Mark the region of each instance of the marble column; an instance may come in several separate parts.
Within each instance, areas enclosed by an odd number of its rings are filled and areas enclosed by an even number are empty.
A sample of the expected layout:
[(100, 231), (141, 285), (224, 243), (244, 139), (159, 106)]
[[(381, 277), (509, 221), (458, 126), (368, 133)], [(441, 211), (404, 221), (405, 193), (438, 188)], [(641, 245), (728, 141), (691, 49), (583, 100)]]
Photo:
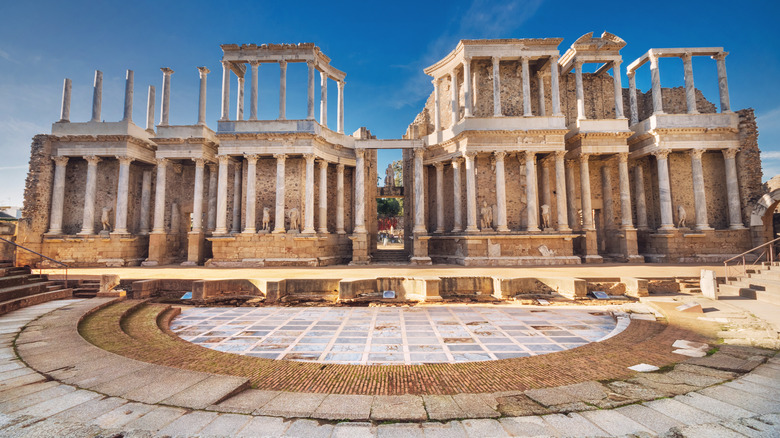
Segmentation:
[(251, 73), (250, 100), (250, 116), (249, 120), (253, 121), (258, 119), (258, 104), (259, 82), (259, 61), (250, 61)]
[(244, 86), (245, 80), (243, 76), (239, 76), (237, 79), (237, 115), (236, 120), (244, 120)]
[(365, 153), (366, 153), (365, 149), (357, 148), (355, 150), (356, 159), (355, 174), (355, 200), (354, 198), (355, 208), (354, 212), (355, 216), (355, 227), (353, 231), (354, 234), (365, 234), (367, 231), (365, 227)]
[(325, 72), (320, 72), (321, 91), (320, 102), (320, 123), (323, 127), (327, 127), (327, 91), (328, 77)]
[(527, 212), (527, 231), (534, 232), (540, 231), (538, 227), (538, 219), (539, 215), (538, 206), (537, 185), (536, 162), (536, 153), (533, 151), (524, 151), (526, 171), (526, 200), (527, 204), (526, 208)]
[(230, 77), (230, 66), (228, 61), (222, 61), (223, 71), (222, 92), (221, 115), (220, 120), (225, 121), (229, 120), (229, 113)]
[(154, 134), (154, 125), (155, 101), (156, 97), (155, 96), (156, 92), (155, 87), (150, 85), (148, 88), (147, 105), (146, 131), (150, 133)]
[(345, 228), (344, 207), (344, 200), (345, 196), (344, 185), (344, 172), (345, 168), (344, 164), (339, 163), (337, 166), (337, 184), (336, 197), (337, 201), (336, 222), (336, 230), (337, 234), (346, 234)]
[(424, 216), (425, 218), (424, 183), (423, 162), (424, 148), (415, 148), (413, 152), (414, 154), (414, 224), (413, 233), (418, 234), (425, 234), (427, 230), (426, 231)]
[(286, 154), (275, 154), (274, 157), (277, 161), (276, 172), (276, 188), (275, 211), (275, 219), (273, 233), (285, 233), (285, 168)]
[(210, 163), (207, 165), (209, 172), (208, 201), (207, 226), (207, 230), (213, 232), (216, 226), (217, 194), (218, 180), (217, 167), (214, 163)]
[(169, 125), (170, 103), (170, 97), (171, 75), (175, 72), (169, 68), (160, 68), (164, 75), (162, 87), (162, 103), (160, 125), (166, 126)]
[(618, 165), (621, 215), (621, 229), (634, 229), (632, 211), (630, 185), (628, 166), (628, 152), (618, 153)]
[(244, 154), (247, 164), (247, 175), (245, 209), (243, 234), (254, 234), (256, 231), (256, 195), (257, 165), (257, 161), (259, 157), (257, 154)]
[(286, 120), (286, 88), (287, 66), (287, 61), (282, 60), (279, 61), (280, 73), (279, 103), (279, 113), (278, 120)]
[(457, 75), (454, 69), (450, 74), (451, 86), (450, 85), (451, 95), (451, 125), (454, 129), (455, 124), (458, 122), (460, 110), (459, 105), (459, 94), (457, 80)]
[(72, 82), (70, 78), (65, 78), (63, 85), (63, 92), (61, 114), (61, 118), (58, 122), (69, 122), (70, 114), (70, 110), (72, 87)]
[(650, 56), (651, 84), (652, 82), (652, 94), (653, 114), (663, 114), (663, 107), (662, 90), (660, 80), (660, 75), (658, 63), (658, 58), (655, 56)]
[(628, 73), (629, 83), (629, 92), (630, 114), (630, 125), (635, 125), (638, 121), (638, 111), (637, 96), (635, 74), (633, 71)]
[(580, 154), (580, 176), (582, 221), (584, 230), (595, 230), (595, 226), (593, 220), (590, 180), (589, 163), (589, 154)]
[(577, 115), (577, 120), (583, 120), (587, 118), (585, 113), (584, 96), (584, 90), (582, 76), (582, 67), (583, 63), (580, 61), (575, 61), (574, 65), (575, 67), (575, 83), (576, 93)]
[(338, 81), (337, 84), (338, 91), (337, 114), (337, 132), (344, 134), (344, 91), (345, 81)]
[(470, 233), (480, 231), (477, 227), (477, 215), (476, 192), (476, 183), (475, 162), (476, 152), (467, 152), (464, 154), (466, 173), (466, 193), (467, 221), (466, 232)]
[(566, 151), (557, 151), (554, 153), (555, 157), (556, 199), (557, 203), (557, 230), (560, 232), (566, 232), (570, 231), (567, 209), (567, 196), (565, 158)]
[(610, 167), (607, 165), (602, 165), (600, 170), (602, 186), (602, 201), (603, 223), (603, 227), (606, 229), (612, 229), (614, 224), (613, 191), (613, 186), (611, 176)]
[(471, 66), (471, 58), (464, 58), (463, 63), (464, 79), (463, 83), (464, 87), (464, 117), (472, 117), (473, 113), (472, 93), (471, 72), (470, 68)]
[(553, 116), (559, 116), (563, 115), (561, 111), (560, 98), (559, 78), (558, 67), (558, 57), (553, 55), (550, 59), (551, 81), (551, 92), (552, 108)]
[(673, 215), (670, 181), (668, 163), (668, 157), (671, 151), (667, 149), (660, 149), (653, 153), (657, 161), (657, 167), (659, 190), (660, 209), (661, 219), (660, 230), (671, 230), (675, 229)]
[(438, 82), (439, 82), (437, 78), (435, 78), (431, 81), (434, 87), (434, 132), (437, 132), (441, 130), (440, 103), (440, 99), (439, 95)]
[(125, 91), (123, 113), (123, 121), (128, 121), (132, 122), (133, 105), (134, 85), (134, 74), (133, 70), (126, 70), (126, 78)]
[(625, 118), (624, 114), (623, 97), (622, 80), (620, 70), (621, 61), (612, 61), (613, 79), (614, 99), (616, 118), (621, 119)]
[(451, 162), (453, 173), (453, 227), (452, 232), (460, 232), (463, 230), (462, 225), (461, 184), (461, 158), (454, 158)]
[(121, 235), (122, 234), (129, 234), (127, 227), (128, 204), (129, 190), (129, 183), (130, 167), (133, 159), (129, 157), (122, 157), (116, 156), (119, 163), (115, 214), (114, 229), (113, 234)]
[(521, 57), (522, 75), (523, 104), (523, 114), (526, 118), (532, 116), (531, 101), (530, 83), (529, 60), (527, 57)]
[(502, 115), (501, 103), (500, 90), (500, 75), (499, 71), (500, 59), (497, 57), (493, 57), (492, 60), (493, 84), (493, 102), (494, 110), (493, 117), (501, 117)]
[(202, 232), (203, 228), (203, 206), (204, 184), (204, 177), (205, 159), (201, 158), (194, 158), (195, 167), (194, 186), (193, 201), (192, 224), (192, 231), (198, 233)]
[(725, 62), (725, 58), (728, 54), (728, 52), (722, 52), (712, 57), (716, 60), (718, 80), (721, 111), (722, 113), (731, 112), (726, 67)]
[(497, 202), (496, 223), (496, 228), (498, 232), (506, 232), (510, 231), (508, 227), (507, 220), (506, 190), (505, 173), (505, 160), (506, 152), (502, 151), (494, 151), (495, 161), (496, 195)]
[(639, 162), (634, 165), (635, 189), (636, 202), (637, 222), (637, 227), (644, 230), (648, 228), (648, 219), (646, 205), (646, 199), (644, 185), (643, 169)]
[(93, 87), (93, 91), (92, 112), (91, 122), (101, 122), (102, 91), (102, 84), (103, 76), (102, 71), (96, 70), (95, 75)]
[(142, 182), (141, 199), (140, 213), (139, 234), (144, 235), (149, 234), (150, 228), (150, 222), (149, 224), (151, 205), (151, 190), (152, 172), (149, 170), (143, 170)]
[(687, 113), (690, 114), (698, 114), (697, 108), (692, 62), (692, 55), (689, 53), (685, 53), (682, 57), (684, 69), (684, 77)]
[(539, 198), (541, 198), (541, 204), (545, 204), (549, 206), (552, 212), (551, 196), (550, 183), (550, 174), (549, 161), (550, 160), (546, 159), (540, 162), (541, 166), (539, 166), (541, 170), (541, 174), (539, 179), (536, 181), (540, 181), (541, 187), (539, 187)]
[(85, 156), (84, 158), (88, 164), (87, 169), (84, 206), (83, 214), (82, 229), (78, 234), (81, 235), (90, 235), (95, 234), (95, 207), (97, 183), (97, 169), (100, 158), (95, 156)]
[(575, 169), (576, 161), (573, 159), (565, 160), (566, 184), (566, 192), (567, 210), (568, 222), (571, 228), (579, 229), (581, 225), (578, 220), (576, 202)]
[(168, 164), (168, 160), (164, 158), (156, 158), (157, 168), (155, 190), (155, 201), (153, 225), (152, 234), (158, 234), (165, 233), (165, 209), (166, 187), (166, 173)]
[(307, 77), (307, 120), (315, 120), (315, 106), (314, 102), (315, 86), (315, 66), (313, 61), (307, 61), (308, 76)]
[(202, 126), (206, 126), (206, 108), (207, 86), (207, 75), (210, 71), (207, 67), (203, 66), (204, 67), (198, 67), (200, 81), (199, 94), (199, 101), (198, 120), (197, 124)]
[(47, 234), (54, 235), (62, 234), (63, 209), (64, 205), (64, 194), (66, 174), (66, 168), (69, 157), (61, 156), (52, 157), (55, 163), (55, 169), (51, 201), (50, 224), (49, 230)]
[(327, 186), (328, 188), (327, 180), (328, 162), (324, 160), (320, 160), (318, 163), (319, 173), (319, 220), (318, 233), (326, 234), (328, 233), (327, 220)]
[(735, 158), (739, 148), (730, 148), (721, 150), (724, 156), (727, 189), (729, 220), (729, 229), (736, 230), (745, 228), (742, 222), (741, 207), (737, 170)]
[(694, 149), (690, 151), (691, 157), (692, 175), (696, 225), (696, 230), (712, 230), (708, 223), (708, 218), (706, 200), (706, 194), (702, 163), (702, 154), (705, 152), (704, 149)]
[(444, 186), (443, 182), (444, 174), (444, 163), (438, 162), (433, 164), (436, 171), (436, 224), (435, 233), (444, 233)]
[(545, 105), (546, 105), (545, 98), (544, 81), (544, 77), (542, 71), (537, 71), (538, 95), (539, 111), (539, 116), (543, 117), (547, 115)]
[(218, 182), (217, 191), (216, 226), (213, 235), (224, 235), (228, 233), (227, 224), (227, 203), (228, 179), (229, 157), (225, 155), (217, 156), (219, 161)]
[(233, 193), (232, 218), (231, 225), (231, 233), (235, 234), (240, 232), (241, 214), (241, 204), (242, 178), (242, 163), (240, 159), (234, 164)]
[(314, 166), (315, 158), (314, 154), (304, 154), (303, 156), (305, 160), (305, 176), (304, 219), (304, 227), (302, 233), (307, 234), (315, 234), (314, 221)]

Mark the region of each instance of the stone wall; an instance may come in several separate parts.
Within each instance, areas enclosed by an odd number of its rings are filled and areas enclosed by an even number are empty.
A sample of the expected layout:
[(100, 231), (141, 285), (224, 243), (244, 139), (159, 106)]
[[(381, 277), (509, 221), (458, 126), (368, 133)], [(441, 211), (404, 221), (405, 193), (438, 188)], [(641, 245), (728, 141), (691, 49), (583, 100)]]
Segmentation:
[(561, 264), (580, 264), (580, 258), (575, 256), (571, 236), (567, 236), (555, 234), (547, 235), (538, 234), (536, 235), (513, 235), (449, 237), (443, 237), (433, 236), (428, 243), (429, 255), (434, 263), (451, 263), (469, 266), (499, 266)]
[(214, 237), (208, 238), (212, 243), (213, 258), (207, 262), (205, 266), (224, 267), (298, 266), (321, 266), (346, 263), (351, 257), (351, 243), (346, 235), (331, 234), (314, 236), (291, 233), (282, 234), (267, 234), (245, 235), (239, 234), (227, 237)]
[[(63, 236), (54, 238), (46, 237), (42, 245), (42, 254), (67, 264), (72, 267), (109, 266), (107, 267), (138, 266), (147, 257), (148, 245), (148, 236), (141, 236), (121, 237), (117, 236), (105, 237), (94, 236), (84, 237)], [(33, 255), (34, 265), (40, 262), (40, 257)], [(44, 266), (57, 267), (49, 262), (43, 261)]]
[[(38, 252), (41, 251), (42, 234), (48, 230), (51, 198), (51, 188), (53, 184), (53, 174), (54, 164), (51, 158), (51, 144), (50, 137), (46, 135), (36, 135), (32, 142), (28, 173), (25, 185), (24, 202), (22, 216), (17, 225), (17, 243)], [(22, 250), (17, 256), (17, 266), (30, 265), (38, 261), (38, 256)]]

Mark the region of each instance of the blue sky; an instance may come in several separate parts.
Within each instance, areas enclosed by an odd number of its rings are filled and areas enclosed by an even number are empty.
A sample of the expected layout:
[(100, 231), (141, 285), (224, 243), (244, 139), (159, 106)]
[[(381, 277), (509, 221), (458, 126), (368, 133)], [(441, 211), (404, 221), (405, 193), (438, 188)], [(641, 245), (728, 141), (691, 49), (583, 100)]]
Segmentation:
[[(723, 46), (730, 53), (727, 62), (732, 109), (755, 108), (759, 123), (759, 144), (764, 153), (764, 180), (780, 172), (780, 29), (776, 22), (780, 8), (774, 1), (749, 1), (738, 6), (732, 1), (652, 1), (628, 7), (632, 2), (599, 2), (527, 0), (490, 1), (479, 0), (436, 2), (404, 1), (383, 2), (263, 1), (44, 1), (0, 2), (0, 205), (21, 205), (31, 136), (47, 132), (59, 116), (63, 77), (73, 79), (72, 122), (90, 119), (92, 77), (96, 68), (104, 72), (103, 120), (114, 121), (122, 118), (125, 69), (135, 70), (135, 122), (145, 121), (146, 86), (158, 87), (157, 118), (159, 122), (160, 67), (173, 67), (171, 124), (194, 124), (197, 117), (198, 65), (210, 67), (207, 118), (213, 130), (219, 115), (221, 76), (219, 44), (315, 42), (332, 60), (333, 65), (347, 73), (345, 92), (345, 131), (350, 133), (364, 125), (380, 138), (400, 138), (433, 89), (429, 79), (421, 70), (453, 50), (459, 39), (484, 38), (562, 37), (561, 54), (583, 33), (610, 31), (628, 42), (623, 50), (624, 66), (652, 47)], [(288, 67), (288, 118), (305, 117), (306, 64)], [(260, 69), (260, 118), (275, 118), (278, 107), (278, 70), (271, 66)], [(710, 101), (718, 103), (714, 60), (694, 59), (695, 83)], [(664, 58), (660, 65), (663, 86), (683, 86), (682, 61)], [(335, 127), (336, 85), (329, 83), (329, 122)], [(649, 89), (649, 69), (641, 68), (636, 85), (643, 90)], [(399, 154), (380, 155), (379, 170)], [(230, 104), (235, 111), (235, 80)]]

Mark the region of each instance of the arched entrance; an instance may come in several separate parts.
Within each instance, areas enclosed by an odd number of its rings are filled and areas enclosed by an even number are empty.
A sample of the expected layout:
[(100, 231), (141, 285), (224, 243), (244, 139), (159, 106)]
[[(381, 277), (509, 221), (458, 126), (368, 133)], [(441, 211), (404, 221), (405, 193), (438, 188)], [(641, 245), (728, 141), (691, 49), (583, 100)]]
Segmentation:
[(750, 222), (752, 241), (754, 247), (762, 244), (776, 238), (780, 230), (780, 213), (777, 212), (778, 205), (780, 205), (780, 188), (764, 195), (755, 203), (751, 213)]

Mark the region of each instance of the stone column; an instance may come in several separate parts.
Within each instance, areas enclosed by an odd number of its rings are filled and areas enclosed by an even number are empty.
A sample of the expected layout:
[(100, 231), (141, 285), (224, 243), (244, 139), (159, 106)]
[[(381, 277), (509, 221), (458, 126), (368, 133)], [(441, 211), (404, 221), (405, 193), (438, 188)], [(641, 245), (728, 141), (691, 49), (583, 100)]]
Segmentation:
[(495, 161), (496, 193), (497, 204), (496, 221), (496, 228), (498, 232), (508, 232), (507, 219), (505, 172), (505, 160), (506, 152), (502, 151), (494, 151)]
[(574, 167), (576, 163), (573, 159), (565, 160), (566, 184), (566, 190), (567, 210), (568, 222), (571, 228), (580, 229), (580, 224), (577, 215), (576, 201), (575, 172)]
[(210, 71), (207, 67), (203, 66), (204, 67), (198, 67), (200, 81), (199, 94), (199, 103), (198, 120), (197, 124), (202, 126), (206, 126), (206, 108), (207, 86), (207, 75)]
[(464, 78), (464, 117), (472, 117), (473, 113), (472, 109), (473, 105), (472, 100), (472, 94), (471, 73), (470, 69), (471, 63), (471, 58), (464, 58), (463, 62)]
[(523, 106), (524, 110), (524, 116), (528, 117), (532, 116), (531, 103), (530, 81), (529, 62), (527, 57), (521, 57), (522, 73)]
[(534, 232), (540, 231), (538, 227), (538, 215), (539, 217), (537, 194), (536, 154), (534, 151), (525, 151), (526, 180), (527, 222), (527, 231)]
[(696, 98), (693, 73), (692, 60), (692, 55), (689, 53), (685, 53), (682, 57), (684, 69), (684, 78), (686, 99), (687, 111), (688, 114), (697, 114)]
[(725, 61), (725, 58), (728, 54), (728, 52), (722, 52), (712, 57), (716, 60), (718, 80), (720, 100), (721, 112), (726, 113), (731, 112), (730, 107), (730, 102)]
[(356, 158), (355, 177), (354, 185), (355, 183), (355, 227), (353, 231), (354, 234), (365, 234), (367, 231), (365, 227), (365, 149), (360, 148), (356, 148), (355, 151)]
[(244, 84), (245, 82), (244, 77), (237, 77), (238, 90), (237, 91), (237, 115), (236, 120), (244, 120)]
[(559, 116), (563, 115), (561, 111), (560, 100), (559, 76), (558, 71), (558, 56), (552, 56), (550, 59), (551, 81), (551, 90), (552, 108), (553, 116)]
[(344, 164), (339, 163), (337, 166), (337, 184), (336, 197), (337, 201), (336, 222), (336, 230), (337, 234), (346, 234), (345, 228), (344, 211), (344, 199), (345, 195), (344, 186), (344, 170), (345, 168)]
[(668, 164), (668, 157), (671, 151), (667, 149), (660, 149), (653, 153), (657, 161), (659, 193), (661, 220), (660, 230), (671, 230), (675, 229), (674, 225), (672, 204), (670, 182)]
[(460, 170), (461, 160), (460, 158), (454, 158), (451, 162), (453, 173), (453, 227), (452, 232), (462, 232), (462, 224), (461, 185), (461, 174)]
[(344, 134), (344, 91), (345, 81), (338, 81), (337, 84), (338, 91), (337, 114), (337, 132)]
[(223, 71), (222, 93), (221, 116), (220, 120), (225, 121), (229, 120), (229, 104), (230, 86), (229, 82), (230, 76), (230, 66), (228, 61), (222, 61)]
[(315, 85), (315, 67), (313, 61), (307, 61), (308, 74), (307, 79), (307, 120), (315, 120), (315, 107), (314, 103)]
[(620, 69), (621, 62), (616, 60), (612, 62), (613, 78), (614, 96), (615, 110), (617, 119), (621, 119), (625, 118), (624, 114), (622, 80), (621, 76)]
[(628, 167), (628, 152), (618, 154), (619, 185), (621, 209), (621, 229), (633, 229), (634, 227), (633, 223), (631, 199), (629, 174)]
[(314, 154), (304, 154), (303, 156), (305, 160), (305, 184), (304, 227), (302, 233), (307, 234), (315, 234), (314, 221), (314, 164), (315, 158)]
[(243, 233), (246, 234), (254, 234), (256, 231), (256, 197), (257, 161), (259, 157), (257, 154), (245, 154), (244, 156), (247, 161), (246, 205)]
[(286, 85), (287, 61), (282, 60), (279, 61), (280, 71), (280, 79), (279, 102), (279, 113), (278, 120), (286, 120)]
[(327, 219), (327, 180), (328, 162), (324, 160), (320, 160), (318, 163), (319, 169), (319, 223), (318, 232), (324, 234), (328, 234)]
[(63, 85), (63, 92), (61, 114), (61, 118), (58, 122), (69, 122), (70, 112), (71, 95), (72, 89), (72, 82), (70, 78), (65, 78)]
[(234, 178), (233, 203), (232, 210), (231, 233), (240, 233), (241, 203), (242, 177), (242, 163), (240, 159), (235, 163), (234, 170)]
[(493, 86), (493, 93), (494, 113), (494, 117), (501, 117), (502, 115), (500, 92), (500, 77), (499, 68), (500, 60), (497, 56), (492, 58)]
[(140, 215), (139, 234), (144, 235), (149, 234), (150, 228), (150, 222), (149, 224), (151, 205), (151, 186), (152, 172), (148, 170), (144, 170), (142, 180), (141, 205)]
[(217, 198), (216, 226), (213, 234), (218, 235), (224, 235), (228, 233), (227, 224), (227, 194), (229, 157), (225, 155), (218, 156), (219, 162)]
[(133, 105), (134, 83), (134, 74), (133, 70), (126, 70), (126, 78), (124, 102), (123, 121), (132, 121)]
[(639, 229), (646, 229), (648, 228), (646, 204), (646, 199), (644, 187), (643, 169), (639, 163), (636, 163), (634, 167), (635, 179), (635, 194), (637, 202), (636, 208), (637, 212), (637, 225)]
[(155, 87), (150, 85), (148, 88), (147, 105), (146, 131), (154, 135), (154, 124), (155, 102)]
[(652, 55), (648, 58), (650, 59), (650, 64), (652, 88), (652, 92), (653, 114), (663, 114), (662, 91), (660, 80), (660, 75), (658, 63), (658, 58)]
[(175, 72), (169, 68), (160, 68), (164, 75), (163, 79), (162, 92), (162, 104), (160, 125), (166, 126), (169, 125), (170, 101), (170, 97), (171, 75)]
[(628, 73), (629, 83), (629, 92), (630, 114), (630, 125), (635, 125), (638, 121), (638, 113), (637, 94), (636, 87), (635, 74), (633, 71)]
[(605, 229), (612, 229), (614, 222), (613, 195), (613, 187), (610, 170), (608, 165), (603, 165), (600, 170), (602, 185), (602, 198), (603, 224)]
[(457, 82), (457, 75), (454, 69), (450, 74), (451, 84), (451, 113), (452, 125), (453, 129), (459, 118), (459, 94)]
[(259, 82), (259, 61), (250, 61), (251, 73), (250, 100), (250, 116), (249, 120), (257, 120), (258, 116), (258, 104)]
[(414, 151), (414, 223), (413, 233), (418, 234), (425, 234), (427, 230), (426, 230), (424, 218), (425, 207), (424, 194), (424, 185), (423, 162), (424, 148), (415, 148)]
[(559, 232), (567, 232), (571, 231), (569, 225), (567, 209), (567, 194), (565, 162), (564, 158), (567, 151), (555, 151), (555, 167), (556, 189), (557, 213), (557, 228)]
[(275, 212), (275, 220), (273, 233), (285, 233), (285, 168), (286, 154), (275, 154), (274, 157), (277, 161), (276, 176), (276, 189)]
[(63, 214), (66, 168), (69, 157), (61, 156), (52, 157), (55, 163), (55, 169), (52, 193), (52, 201), (50, 215), (50, 226), (47, 234), (54, 235), (62, 234), (62, 226)]
[(441, 130), (440, 103), (439, 93), (438, 86), (438, 80), (439, 79), (435, 78), (431, 81), (434, 87), (434, 132), (437, 132)]
[(729, 220), (730, 225), (728, 229), (736, 230), (745, 228), (742, 222), (741, 211), (741, 206), (739, 190), (739, 185), (735, 158), (739, 148), (729, 148), (721, 150), (724, 156), (728, 200)]
[(325, 72), (320, 72), (321, 87), (320, 108), (320, 123), (323, 127), (327, 127), (327, 85), (328, 77)]
[(476, 187), (475, 162), (476, 152), (466, 152), (464, 155), (465, 159), (466, 175), (466, 193), (467, 221), (466, 232), (478, 232), (477, 223)]
[(576, 93), (577, 115), (577, 120), (583, 120), (587, 118), (585, 113), (584, 98), (584, 90), (582, 76), (582, 67), (583, 63), (580, 61), (575, 61), (574, 65), (575, 67), (575, 83)]
[(152, 233), (157, 234), (165, 233), (165, 209), (166, 187), (166, 174), (168, 163), (168, 159), (163, 158), (156, 159), (157, 165), (157, 169), (155, 191), (155, 202), (153, 226)]
[(87, 169), (84, 206), (83, 214), (82, 229), (78, 234), (81, 235), (90, 235), (95, 234), (95, 223), (94, 219), (95, 209), (95, 203), (97, 184), (97, 169), (100, 158), (95, 156), (85, 156), (84, 158), (87, 162), (88, 166)]
[(119, 167), (117, 189), (114, 228), (113, 234), (121, 235), (122, 234), (129, 234), (127, 227), (128, 201), (129, 191), (129, 182), (130, 166), (133, 160), (131, 157), (122, 157), (116, 156), (119, 163)]
[(444, 233), (444, 197), (443, 193), (444, 189), (443, 181), (444, 173), (444, 163), (438, 162), (433, 164), (436, 171), (436, 224), (435, 233)]
[(214, 232), (216, 225), (217, 190), (218, 185), (217, 180), (217, 166), (210, 162), (208, 165), (209, 172), (208, 201), (207, 226), (207, 230)]
[(93, 91), (92, 112), (91, 122), (101, 122), (102, 91), (102, 81), (103, 75), (101, 71), (97, 70), (96, 69), (93, 87)]
[(589, 154), (580, 154), (580, 172), (581, 194), (581, 204), (583, 228), (585, 230), (595, 230), (593, 219), (590, 184), (589, 161)]
[(546, 117), (545, 98), (544, 81), (544, 77), (541, 70), (536, 72), (537, 80), (539, 91), (538, 97), (539, 107), (539, 116)]
[(708, 218), (706, 200), (706, 192), (703, 173), (702, 160), (702, 154), (705, 152), (704, 149), (694, 149), (690, 151), (691, 155), (692, 174), (696, 222), (696, 230), (712, 230), (708, 223)]
[(539, 189), (540, 193), (538, 197), (541, 198), (541, 204), (546, 204), (552, 210), (551, 200), (550, 183), (550, 175), (549, 160), (546, 159), (541, 161), (541, 166), (539, 166), (541, 170), (541, 177), (536, 180), (540, 182), (541, 186)]
[(194, 187), (192, 221), (192, 231), (199, 233), (203, 231), (203, 212), (204, 176), (205, 160), (202, 158), (194, 158), (195, 166)]

